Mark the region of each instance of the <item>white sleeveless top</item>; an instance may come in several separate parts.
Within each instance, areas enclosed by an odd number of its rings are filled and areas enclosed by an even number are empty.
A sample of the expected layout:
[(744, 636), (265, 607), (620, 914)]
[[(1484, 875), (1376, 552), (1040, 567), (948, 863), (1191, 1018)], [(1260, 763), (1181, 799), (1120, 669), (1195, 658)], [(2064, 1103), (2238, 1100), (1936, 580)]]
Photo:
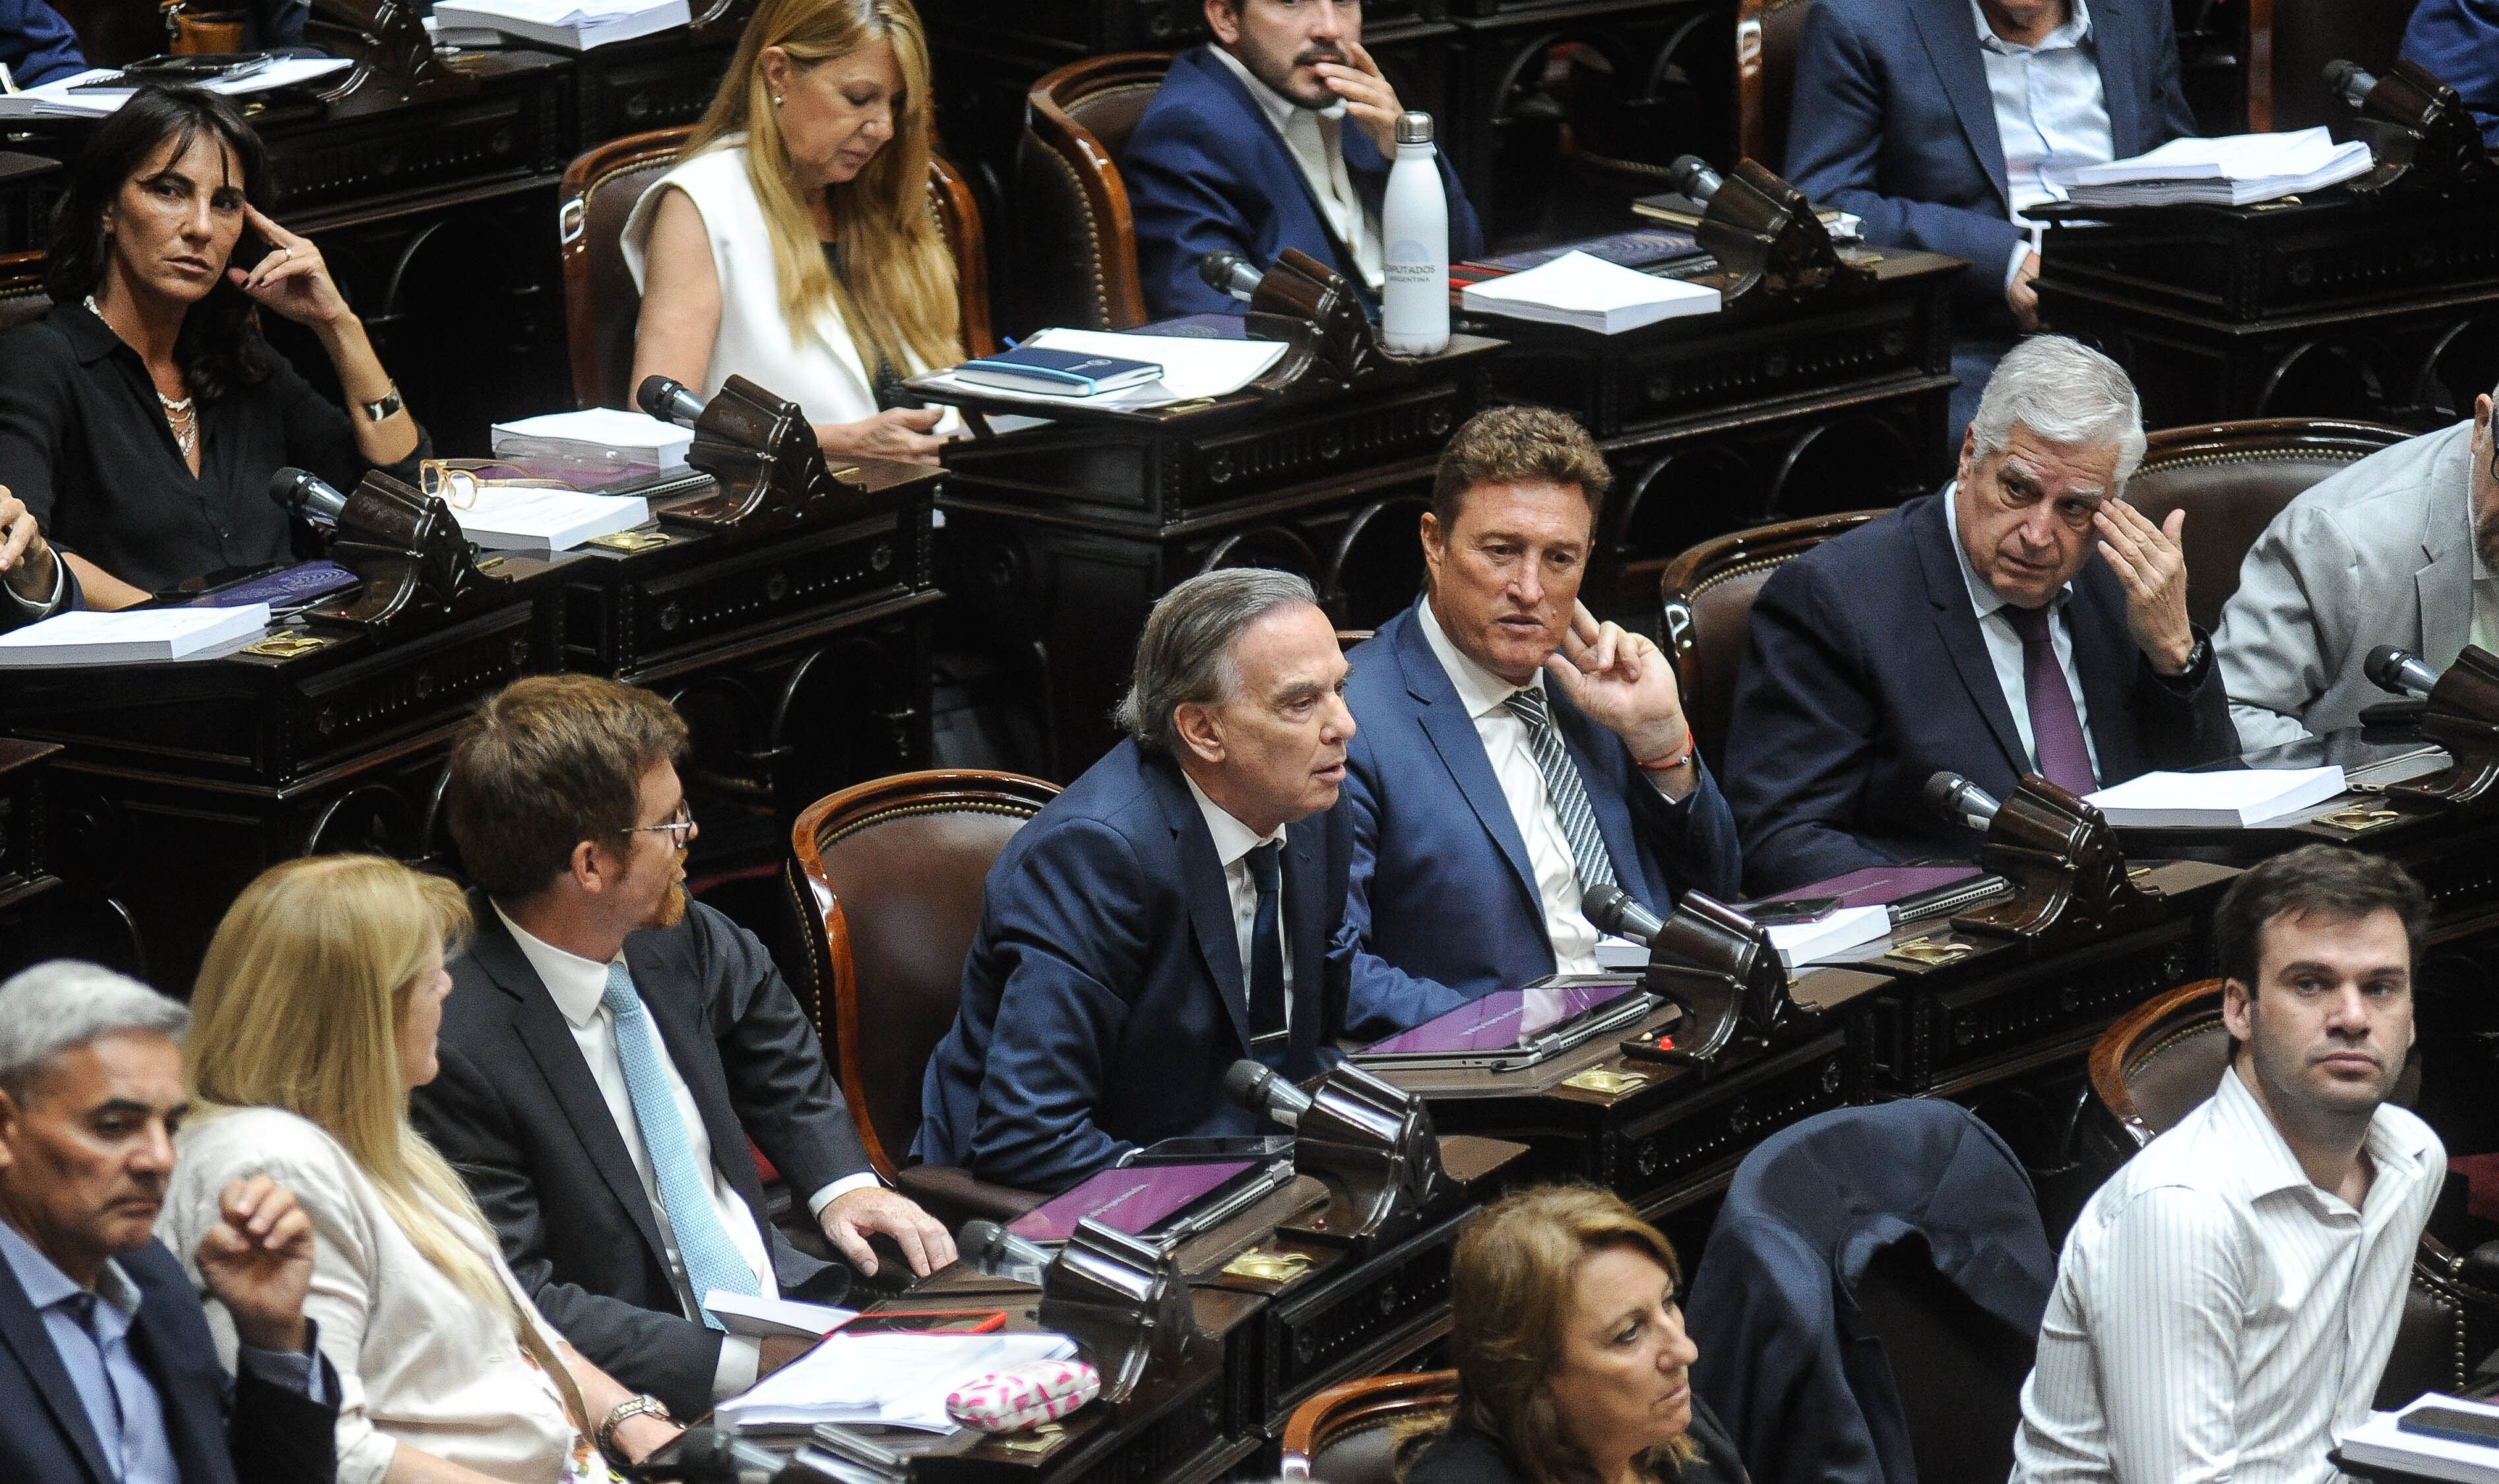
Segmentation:
[[(624, 226), (621, 247), (638, 291), (646, 286), (648, 234), (665, 188), (675, 186), (695, 205), (704, 223), (721, 293), (721, 320), (698, 395), (708, 401), (733, 372), (799, 404), (811, 423), (851, 423), (873, 417), (879, 409), (874, 391), (874, 366), (866, 364), (838, 308), (828, 304), (806, 331), (794, 339), (783, 309), (769, 230), (749, 177), (742, 135), (731, 135), (722, 145), (684, 159), (644, 192)], [(908, 376), (928, 369), (907, 352), (896, 371)], [(938, 429), (942, 434), (959, 423), (951, 409)]]

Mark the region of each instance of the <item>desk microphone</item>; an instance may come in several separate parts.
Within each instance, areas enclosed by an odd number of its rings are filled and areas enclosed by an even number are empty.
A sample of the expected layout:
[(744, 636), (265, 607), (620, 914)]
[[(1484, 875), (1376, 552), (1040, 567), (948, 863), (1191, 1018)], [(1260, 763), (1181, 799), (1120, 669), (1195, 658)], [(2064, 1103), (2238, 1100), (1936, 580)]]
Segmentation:
[(2363, 108), (2367, 99), (2378, 83), (2378, 78), (2355, 63), (2343, 59), (2328, 61), (2322, 72), (2323, 81), (2346, 104), (2356, 111)]
[(280, 468), (273, 476), (269, 490), (271, 499), (283, 510), (324, 530), (335, 530), (346, 504), (346, 498), (334, 487), (309, 471), (295, 468)]
[(1721, 175), (1697, 155), (1685, 154), (1676, 158), (1668, 169), (1668, 178), (1671, 185), (1694, 203), (1706, 206), (1724, 183)]
[(2370, 681), (2390, 694), (2426, 698), (2442, 677), (2416, 656), (2396, 646), (2383, 645), (2372, 649), (2364, 659), (2363, 671)]
[(681, 1481), (685, 1484), (755, 1484), (759, 1481), (804, 1481), (821, 1477), (811, 1470), (802, 1471), (768, 1450), (714, 1428), (696, 1425), (657, 1452), (644, 1465), (627, 1468), (628, 1476), (638, 1481)]
[(655, 418), (692, 428), (703, 413), (706, 404), (681, 383), (670, 377), (655, 374), (644, 378), (637, 391), (636, 402), (644, 411)]
[(1297, 1128), (1300, 1118), (1312, 1106), (1312, 1098), (1288, 1080), (1254, 1059), (1243, 1058), (1232, 1064), (1223, 1077), (1223, 1090), (1230, 1099), (1242, 1107), (1287, 1128)]
[(1245, 304), (1251, 301), (1264, 276), (1263, 273), (1239, 254), (1226, 250), (1219, 250), (1204, 254), (1198, 261), (1199, 275), (1214, 289)]
[(1646, 946), (1663, 930), (1663, 922), (1639, 902), (1616, 886), (1599, 885), (1587, 889), (1582, 898), (1582, 911), (1591, 923), (1602, 931)]
[(1963, 775), (1948, 771), (1937, 771), (1931, 776), (1923, 790), (1923, 798), (1930, 808), (1948, 819), (1978, 831), (1986, 831), (2001, 806), (1997, 800)]
[(957, 1254), (982, 1274), (1039, 1286), (1053, 1256), (1045, 1249), (1010, 1232), (997, 1222), (975, 1218), (961, 1225), (957, 1235)]

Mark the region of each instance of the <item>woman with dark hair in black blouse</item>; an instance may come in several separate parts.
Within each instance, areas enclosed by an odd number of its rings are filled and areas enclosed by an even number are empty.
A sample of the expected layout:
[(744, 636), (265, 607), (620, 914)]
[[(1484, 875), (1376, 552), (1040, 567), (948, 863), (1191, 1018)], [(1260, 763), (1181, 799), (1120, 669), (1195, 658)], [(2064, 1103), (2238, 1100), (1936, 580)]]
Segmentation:
[[(313, 244), (265, 215), (269, 172), (262, 144), (228, 100), (195, 88), (144, 88), (108, 118), (75, 167), (55, 222), (45, 286), (55, 303), (44, 317), (0, 339), (0, 483), (31, 510), (71, 566), (90, 607), (122, 607), (209, 573), (282, 561), (293, 553), (289, 519), (266, 494), (277, 468), (305, 467), (344, 490), (376, 465), (410, 473), (427, 443)], [(259, 335), (256, 310), (267, 309), (308, 327), (329, 354), (346, 407), (324, 401)]]

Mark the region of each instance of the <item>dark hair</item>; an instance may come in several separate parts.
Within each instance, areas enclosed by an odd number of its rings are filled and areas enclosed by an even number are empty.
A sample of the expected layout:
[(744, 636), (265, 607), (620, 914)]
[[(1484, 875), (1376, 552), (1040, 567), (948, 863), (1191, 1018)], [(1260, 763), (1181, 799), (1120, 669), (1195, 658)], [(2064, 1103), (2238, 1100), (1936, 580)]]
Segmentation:
[(2320, 842), (2264, 860), (2232, 882), (2216, 910), (2213, 927), (2221, 974), (2245, 985), (2253, 998), (2259, 985), (2263, 929), (2286, 913), (2297, 919), (2319, 914), (2331, 921), (2356, 921), (2385, 910), (2395, 912), (2404, 925), (2412, 960), (2418, 961), (2429, 921), (2429, 902), (2419, 883), (2398, 863), (2343, 847)]
[[(67, 189), (55, 210), (44, 287), (55, 303), (78, 304), (101, 285), (112, 251), (104, 218), (127, 181), (142, 171), (169, 139), (175, 142), (177, 158), (205, 131), (231, 149), (242, 174), (244, 200), (264, 210), (270, 207), (270, 175), (265, 145), (229, 100), (194, 86), (144, 86), (103, 122), (69, 173)], [(253, 302), (225, 276), (220, 264), (218, 277), (205, 298), (191, 306), (178, 333), (174, 354), (194, 398), (213, 402), (240, 384), (258, 383), (270, 374), (255, 326)]]
[(1273, 611), (1296, 605), (1316, 606), (1317, 600), (1309, 580), (1295, 574), (1263, 568), (1220, 568), (1192, 577), (1166, 594), (1152, 608), (1138, 641), (1131, 687), (1114, 711), (1114, 723), (1146, 749), (1179, 757), (1184, 747), (1173, 721), (1177, 706), (1187, 703), (1212, 704), (1226, 699), (1239, 683), (1230, 646), (1241, 633)]
[(577, 844), (618, 836), (636, 823), (641, 777), (659, 764), (683, 758), (688, 742), (687, 725), (668, 702), (652, 693), (586, 673), (524, 677), (482, 703), (453, 742), (445, 797), (449, 827), (468, 876), (493, 898), (509, 901), (530, 896), (549, 886), (565, 869)]
[(1432, 511), (1444, 537), (1454, 529), (1466, 494), (1484, 483), (1546, 483), (1576, 488), (1589, 505), (1592, 526), (1613, 478), (1603, 455), (1583, 427), (1565, 412), (1527, 406), (1502, 406), (1479, 412), (1463, 424), (1443, 451), (1433, 479)]

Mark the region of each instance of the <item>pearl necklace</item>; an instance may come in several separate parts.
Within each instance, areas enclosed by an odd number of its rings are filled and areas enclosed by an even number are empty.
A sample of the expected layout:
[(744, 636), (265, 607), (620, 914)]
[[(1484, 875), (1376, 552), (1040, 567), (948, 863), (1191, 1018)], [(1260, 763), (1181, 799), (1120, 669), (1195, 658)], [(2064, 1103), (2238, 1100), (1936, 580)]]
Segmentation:
[[(186, 460), (194, 455), (198, 444), (199, 424), (192, 398), (171, 399), (158, 392), (156, 396), (161, 404), (179, 450)], [(103, 316), (93, 294), (84, 297), (84, 306), (101, 320)]]

